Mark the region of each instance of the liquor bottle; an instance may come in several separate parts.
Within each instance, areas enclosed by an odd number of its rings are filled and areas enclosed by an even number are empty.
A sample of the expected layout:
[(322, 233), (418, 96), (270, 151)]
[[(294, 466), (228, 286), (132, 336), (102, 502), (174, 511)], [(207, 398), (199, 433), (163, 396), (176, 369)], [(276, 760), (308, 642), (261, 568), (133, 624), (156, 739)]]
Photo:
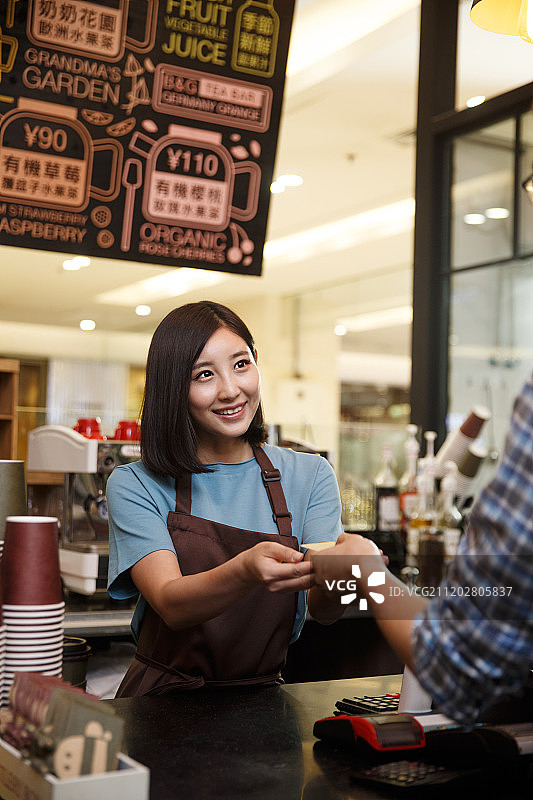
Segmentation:
[(419, 552), (419, 542), (422, 529), (433, 526), (435, 522), (434, 489), (434, 481), (430, 473), (431, 463), (429, 469), (426, 459), (419, 459), (419, 471), (416, 478), (417, 496), (417, 503), (410, 517), (407, 529), (407, 552), (410, 562), (416, 564)]
[(382, 464), (374, 480), (376, 519), (376, 530), (384, 533), (398, 532), (400, 528), (400, 510), (399, 503), (398, 482), (392, 466), (393, 457), (390, 445), (384, 444), (382, 451)]
[(407, 438), (404, 445), (406, 454), (406, 467), (405, 471), (401, 477), (398, 484), (401, 519), (401, 531), (405, 542), (407, 538), (407, 532), (409, 520), (415, 509), (417, 504), (417, 489), (416, 484), (419, 444), (416, 439), (417, 425), (408, 424), (407, 427)]
[(426, 441), (426, 451), (424, 460), (425, 462), (425, 471), (429, 477), (433, 480), (433, 487), (434, 485), (434, 480), (436, 476), (436, 462), (434, 450), (435, 446), (435, 441), (438, 434), (434, 431), (429, 430), (424, 432), (424, 437)]
[(455, 557), (462, 530), (463, 518), (455, 503), (457, 491), (457, 474), (458, 470), (456, 462), (449, 461), (444, 464), (446, 471), (440, 483), (439, 506), (439, 512), (440, 526), (444, 532), (444, 537), (445, 557), (446, 565)]
[(419, 583), (421, 587), (434, 588), (438, 586), (444, 576), (445, 570), (445, 551), (444, 532), (435, 519), (431, 526), (420, 529), (419, 538), (419, 552), (418, 556), (419, 572)]
[(418, 582), (421, 587), (432, 588), (438, 586), (444, 575), (445, 564), (444, 533), (439, 521), (435, 505), (435, 483), (433, 473), (434, 464), (430, 454), (429, 462), (424, 459), (423, 471), (418, 475), (419, 507), (411, 519), (409, 533), (411, 540), (411, 547), (417, 547), (417, 562), (419, 571)]

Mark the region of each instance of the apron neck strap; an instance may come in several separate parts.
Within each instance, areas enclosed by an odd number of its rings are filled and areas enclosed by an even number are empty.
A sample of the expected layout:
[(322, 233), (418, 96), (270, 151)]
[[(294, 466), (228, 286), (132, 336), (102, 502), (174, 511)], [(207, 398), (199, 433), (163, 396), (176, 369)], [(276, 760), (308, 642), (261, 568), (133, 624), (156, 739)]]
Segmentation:
[(176, 491), (176, 504), (175, 511), (182, 514), (190, 515), (191, 511), (191, 473), (183, 473), (175, 479)]
[[(292, 537), (292, 528), (291, 523), (292, 515), (288, 510), (283, 490), (281, 484), (281, 474), (278, 469), (273, 466), (270, 460), (261, 447), (252, 445), (253, 453), (259, 465), (263, 482), (273, 513), (273, 518), (277, 526), (280, 536)], [(185, 473), (176, 479), (176, 512), (191, 515), (191, 473)]]
[(261, 475), (273, 513), (273, 518), (281, 536), (292, 536), (292, 529), (291, 525), (292, 515), (288, 510), (283, 490), (281, 484), (281, 474), (279, 470), (273, 466), (270, 460), (261, 447), (254, 445), (252, 447), (254, 455), (261, 469)]

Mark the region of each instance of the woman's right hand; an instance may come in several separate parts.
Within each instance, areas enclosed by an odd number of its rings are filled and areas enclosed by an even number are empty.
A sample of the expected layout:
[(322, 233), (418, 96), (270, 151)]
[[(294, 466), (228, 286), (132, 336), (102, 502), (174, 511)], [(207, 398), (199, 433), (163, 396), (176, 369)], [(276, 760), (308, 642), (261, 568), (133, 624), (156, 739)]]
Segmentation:
[(291, 592), (308, 589), (314, 584), (312, 563), (308, 560), (304, 561), (303, 553), (276, 542), (261, 542), (241, 554), (244, 568), (250, 580), (263, 585), (271, 592)]

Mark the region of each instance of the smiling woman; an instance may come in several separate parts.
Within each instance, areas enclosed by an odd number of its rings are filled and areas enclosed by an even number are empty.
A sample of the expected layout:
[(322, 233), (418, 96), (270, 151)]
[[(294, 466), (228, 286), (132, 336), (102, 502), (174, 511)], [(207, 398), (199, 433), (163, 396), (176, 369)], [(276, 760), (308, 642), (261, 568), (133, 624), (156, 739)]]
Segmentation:
[(335, 541), (342, 531), (340, 498), (334, 470), (323, 457), (267, 445), (260, 396), (260, 379), (253, 337), (245, 324), (230, 308), (205, 300), (175, 309), (157, 327), (149, 349), (141, 424), (141, 461), (114, 469), (107, 485), (110, 531), (109, 593), (118, 599), (140, 594), (133, 624), (138, 649), (117, 696), (156, 694), (208, 685), (267, 685), (279, 681), (289, 643), (298, 637), (305, 618), (307, 589), (310, 611), (320, 621), (330, 623), (342, 614), (341, 601), (313, 584), (313, 562), (303, 559), (303, 546), (313, 542)]
[(198, 452), (203, 462), (230, 461), (240, 461), (250, 456), (250, 445), (241, 438), (247, 431), (256, 413), (260, 400), (260, 378), (253, 354), (240, 337), (225, 326), (212, 335), (194, 366), (189, 396), (189, 408), (198, 439)]

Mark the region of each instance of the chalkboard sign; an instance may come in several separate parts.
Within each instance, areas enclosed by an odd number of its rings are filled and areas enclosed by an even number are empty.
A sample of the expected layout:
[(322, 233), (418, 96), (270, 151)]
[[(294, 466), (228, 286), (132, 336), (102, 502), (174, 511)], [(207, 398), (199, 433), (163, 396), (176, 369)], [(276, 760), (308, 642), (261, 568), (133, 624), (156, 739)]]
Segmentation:
[(194, 267), (243, 274), (260, 275), (294, 0), (56, 0), (7, 0), (0, 12), (0, 244), (176, 266)]

